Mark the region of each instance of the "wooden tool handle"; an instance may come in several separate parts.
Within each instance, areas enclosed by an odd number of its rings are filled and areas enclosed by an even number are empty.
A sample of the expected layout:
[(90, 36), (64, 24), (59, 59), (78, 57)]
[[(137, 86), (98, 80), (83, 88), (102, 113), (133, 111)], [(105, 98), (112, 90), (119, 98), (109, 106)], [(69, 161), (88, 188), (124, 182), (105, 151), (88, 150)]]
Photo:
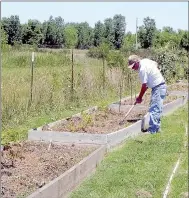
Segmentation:
[(134, 103), (127, 113), (124, 118), (125, 119), (129, 114), (132, 110), (134, 108), (135, 104)]

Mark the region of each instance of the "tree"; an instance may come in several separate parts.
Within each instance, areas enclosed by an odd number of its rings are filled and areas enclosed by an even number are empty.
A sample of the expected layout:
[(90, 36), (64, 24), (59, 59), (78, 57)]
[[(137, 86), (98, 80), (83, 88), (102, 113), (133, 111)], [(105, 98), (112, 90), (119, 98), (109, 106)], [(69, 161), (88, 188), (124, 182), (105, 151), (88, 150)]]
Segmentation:
[(1, 46), (2, 50), (5, 50), (8, 46), (8, 36), (2, 27), (2, 24), (1, 26)]
[(77, 29), (73, 26), (69, 25), (65, 27), (64, 32), (64, 36), (65, 46), (68, 48), (74, 48), (76, 45), (78, 41)]
[(88, 48), (91, 47), (95, 46), (94, 45), (94, 29), (90, 27), (89, 28), (89, 35), (88, 39), (89, 37), (88, 44)]
[(72, 66), (71, 71), (72, 69), (71, 74), (71, 90), (72, 98), (73, 100), (74, 86), (74, 65), (73, 61), (74, 63), (73, 56), (73, 48), (76, 46), (78, 38), (77, 31), (75, 27), (71, 25), (69, 25), (65, 27), (64, 34), (64, 38), (66, 47), (71, 48), (72, 48)]
[(180, 40), (181, 42), (182, 32), (181, 35), (179, 31), (177, 34), (177, 32), (172, 29), (174, 28), (168, 27), (163, 27), (161, 32), (161, 30), (157, 31), (156, 29), (156, 34), (153, 45), (155, 45), (153, 46), (157, 48), (162, 47), (164, 47), (168, 49), (177, 49), (179, 48)]
[(55, 21), (56, 27), (57, 28), (56, 31), (56, 44), (59, 45), (63, 44), (63, 40), (64, 36), (63, 34), (64, 30), (64, 20), (59, 16), (60, 17), (55, 17)]
[(159, 48), (162, 46), (161, 30), (159, 29), (160, 30), (156, 29), (154, 38), (153, 43), (152, 45), (154, 46), (152, 47)]
[(94, 30), (94, 45), (95, 47), (99, 46), (102, 42), (103, 41), (104, 27), (103, 22), (102, 24), (99, 20), (95, 25)]
[(169, 34), (175, 33), (175, 32), (172, 27), (166, 26), (162, 28), (163, 32), (164, 32), (171, 33)]
[(51, 16), (48, 21), (47, 23), (46, 30), (45, 43), (49, 45), (56, 45), (56, 25), (52, 16)]
[(58, 17), (54, 19), (52, 18), (54, 17), (50, 16), (49, 20), (44, 22), (43, 25), (43, 33), (45, 38), (44, 40), (44, 44), (51, 45), (59, 45), (63, 44), (63, 36), (64, 24), (64, 20), (60, 17)]
[(104, 41), (110, 45), (112, 47), (114, 46), (115, 40), (115, 35), (114, 31), (113, 20), (110, 18), (108, 18), (104, 20), (104, 34), (103, 38), (104, 36)]
[(122, 50), (125, 51), (129, 51), (133, 49), (134, 49), (135, 43), (135, 34), (133, 34), (130, 32), (129, 32), (124, 36), (123, 41)]
[(42, 33), (42, 24), (37, 20), (30, 20), (32, 19), (28, 20), (28, 24), (24, 24), (22, 27), (22, 42), (25, 44), (32, 44), (30, 45), (36, 44), (34, 45), (42, 44), (44, 37)]
[(105, 59), (107, 58), (110, 48), (110, 46), (106, 43), (103, 42), (103, 44), (102, 42), (98, 48), (102, 56), (103, 66), (103, 90), (105, 90)]
[(156, 29), (156, 25), (155, 20), (148, 17), (145, 17), (143, 21), (144, 25), (143, 25), (139, 27), (138, 36), (140, 43), (142, 48), (148, 48), (152, 46), (154, 38), (155, 38)]
[(125, 34), (125, 25), (126, 27), (125, 17), (121, 15), (115, 15), (113, 18), (113, 26), (115, 38), (114, 39), (114, 45), (115, 49), (120, 49), (122, 45), (124, 36)]
[(180, 45), (181, 47), (188, 51), (189, 51), (189, 32), (187, 31), (185, 31), (181, 38)]
[(77, 48), (82, 49), (87, 49), (92, 45), (93, 41), (93, 31), (92, 29), (87, 22), (83, 22), (85, 23), (80, 23), (76, 25), (76, 26), (78, 33), (78, 41)]
[(1, 45), (5, 45), (8, 44), (8, 35), (7, 34), (2, 27), (1, 25)]
[(21, 41), (21, 26), (19, 18), (19, 16), (15, 15), (14, 17), (13, 15), (9, 18), (5, 18), (7, 17), (2, 18), (2, 27), (8, 36), (8, 44), (13, 45), (16, 43), (20, 43)]

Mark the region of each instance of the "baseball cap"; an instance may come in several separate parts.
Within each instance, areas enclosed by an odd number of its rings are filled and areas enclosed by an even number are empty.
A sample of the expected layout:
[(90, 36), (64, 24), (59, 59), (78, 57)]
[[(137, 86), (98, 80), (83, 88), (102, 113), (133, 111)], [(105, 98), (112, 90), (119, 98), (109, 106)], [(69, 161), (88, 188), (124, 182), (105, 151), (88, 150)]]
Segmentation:
[(140, 61), (140, 57), (136, 55), (130, 55), (128, 59), (128, 68), (132, 69), (132, 68), (136, 62)]

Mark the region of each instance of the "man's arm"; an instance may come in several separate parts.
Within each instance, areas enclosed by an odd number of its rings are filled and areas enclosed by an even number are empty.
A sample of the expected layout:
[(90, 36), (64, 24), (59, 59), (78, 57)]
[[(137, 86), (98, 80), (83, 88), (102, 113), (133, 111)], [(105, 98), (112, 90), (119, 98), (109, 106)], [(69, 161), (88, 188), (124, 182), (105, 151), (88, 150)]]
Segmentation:
[(141, 87), (140, 93), (138, 97), (137, 96), (135, 104), (140, 103), (142, 102), (142, 98), (144, 94), (148, 88), (146, 83), (143, 83)]
[(142, 84), (141, 90), (139, 96), (138, 97), (142, 99), (142, 98), (144, 94), (148, 88), (146, 83)]

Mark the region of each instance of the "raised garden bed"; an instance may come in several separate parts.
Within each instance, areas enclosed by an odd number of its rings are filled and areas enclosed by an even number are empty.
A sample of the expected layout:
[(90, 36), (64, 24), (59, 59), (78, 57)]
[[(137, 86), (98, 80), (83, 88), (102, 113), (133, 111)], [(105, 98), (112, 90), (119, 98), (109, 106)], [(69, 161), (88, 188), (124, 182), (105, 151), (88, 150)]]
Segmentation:
[[(47, 132), (47, 131), (62, 132), (66, 132), (96, 134), (107, 134), (122, 129), (131, 125), (139, 120), (143, 119), (144, 115), (148, 112), (148, 109), (150, 101), (150, 94), (149, 92), (145, 95), (144, 100), (141, 104), (137, 104), (133, 110), (131, 112), (126, 119), (124, 124), (119, 124), (120, 122), (131, 107), (133, 103), (130, 99), (126, 99), (121, 105), (115, 103), (105, 108), (97, 108), (92, 110), (94, 111), (87, 112), (83, 112), (80, 114), (72, 116), (52, 125), (53, 126), (47, 125), (41, 127), (41, 130)], [(165, 100), (164, 99), (164, 104), (166, 104), (178, 98), (178, 96), (167, 96)]]
[(41, 130), (48, 131), (69, 132), (88, 133), (106, 134), (126, 127), (130, 125), (140, 119), (145, 115), (147, 111), (145, 109), (141, 109), (135, 108), (128, 117), (126, 122), (122, 125), (118, 124), (124, 117), (126, 112), (129, 110), (130, 106), (128, 106), (123, 110), (119, 112), (112, 110), (114, 109), (107, 108), (103, 110), (101, 109), (97, 109), (92, 113), (89, 114), (85, 113), (81, 113), (81, 115), (75, 116), (68, 118), (57, 124), (51, 127), (45, 126)]
[[(120, 106), (120, 102), (116, 102), (109, 105), (108, 107), (104, 108), (93, 107), (83, 112), (61, 120), (51, 123), (45, 125), (34, 129), (29, 130), (28, 135), (28, 140), (41, 140), (49, 142), (50, 141), (69, 143), (88, 144), (95, 144), (113, 146), (119, 143), (125, 139), (131, 137), (133, 137), (141, 133), (141, 129), (147, 127), (149, 118), (149, 114), (147, 114), (149, 107), (151, 94), (149, 89), (148, 91), (144, 96), (144, 100), (141, 104), (137, 104), (127, 117), (124, 123), (120, 125), (120, 122), (131, 107), (134, 101), (134, 96), (131, 104), (131, 97), (123, 98)], [(168, 95), (164, 103), (163, 111), (163, 115), (167, 115), (168, 113), (173, 111), (184, 104), (187, 100), (185, 93), (180, 95)]]
[(2, 179), (2, 192), (1, 197), (3, 198), (20, 197), (18, 198), (25, 197), (43, 186), (59, 176), (80, 161), (90, 153), (94, 151), (98, 147), (94, 146), (87, 146), (65, 145), (49, 144), (41, 142), (34, 142), (28, 141), (26, 142), (18, 143), (9, 145), (5, 147), (2, 153)]

